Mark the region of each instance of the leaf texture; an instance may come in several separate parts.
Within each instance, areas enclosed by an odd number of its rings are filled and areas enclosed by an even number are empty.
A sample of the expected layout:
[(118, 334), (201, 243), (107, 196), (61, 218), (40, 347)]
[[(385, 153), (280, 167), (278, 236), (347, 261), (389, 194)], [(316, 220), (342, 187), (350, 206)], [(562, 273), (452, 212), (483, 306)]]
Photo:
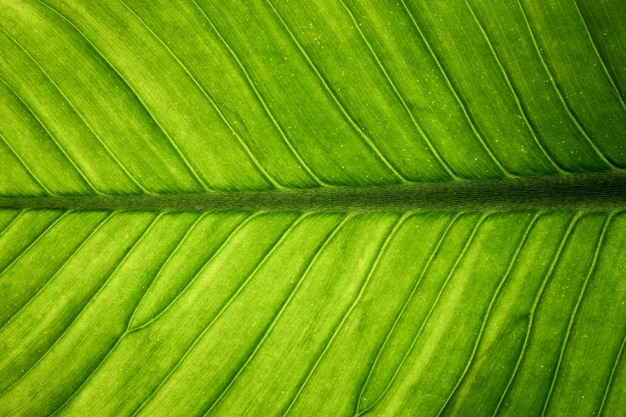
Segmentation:
[(626, 103), (626, 6), (619, 0), (399, 1), (348, 0), (305, 2), (281, 0), (147, 2), (109, 0), (88, 4), (70, 0), (0, 0), (0, 416), (365, 416), (618, 416), (626, 405), (626, 253)]

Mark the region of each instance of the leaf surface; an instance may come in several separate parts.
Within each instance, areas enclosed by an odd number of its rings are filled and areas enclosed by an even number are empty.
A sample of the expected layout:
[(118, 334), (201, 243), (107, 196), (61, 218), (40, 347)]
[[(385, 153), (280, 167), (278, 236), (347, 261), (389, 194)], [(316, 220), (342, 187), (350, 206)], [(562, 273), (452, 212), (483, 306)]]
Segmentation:
[(626, 99), (626, 6), (619, 0), (486, 1), (456, 0), (450, 2), (349, 0), (306, 2), (255, 0), (222, 3), (188, 0), (170, 4), (111, 0), (88, 4), (67, 0), (0, 0), (0, 323), (0, 416), (245, 416), (414, 416), (524, 416), (619, 415), (626, 405), (626, 253)]

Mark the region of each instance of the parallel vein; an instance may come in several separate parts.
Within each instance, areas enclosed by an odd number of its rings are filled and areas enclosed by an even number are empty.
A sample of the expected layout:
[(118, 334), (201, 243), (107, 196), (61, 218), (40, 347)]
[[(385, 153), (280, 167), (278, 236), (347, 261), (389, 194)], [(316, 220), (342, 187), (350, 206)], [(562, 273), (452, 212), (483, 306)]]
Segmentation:
[(548, 283), (554, 272), (572, 232), (582, 215), (581, 213), (577, 213), (570, 221), (548, 270), (535, 297), (533, 304), (529, 313), (529, 320), (523, 344), (522, 349), (519, 355), (512, 373), (501, 395), (493, 414), (494, 417), (498, 415), (506, 397), (509, 393), (509, 390), (517, 377), (519, 369), (525, 356), (526, 351), (529, 345), (531, 333), (533, 329), (534, 321), (537, 308), (543, 296)]
[(277, 130), (286, 145), (305, 171), (321, 186), (331, 186), (320, 178), (303, 158), (301, 154), (295, 149), (293, 142), (287, 135), (275, 116), (269, 107), (264, 98), (256, 86), (250, 74), (237, 54), (230, 44), (225, 38), (209, 16), (198, 4), (195, 0), (191, 0), (201, 13), (226, 48), (244, 76), (248, 85), (253, 91), (259, 102)]
[(572, 0), (573, 3), (576, 9), (591, 45), (593, 48), (599, 62), (608, 81), (611, 85), (621, 105), (623, 110), (626, 111), (626, 106), (623, 95), (621, 93), (614, 78), (609, 71), (605, 61), (600, 52), (592, 35), (586, 20), (581, 10), (577, 0)]
[(410, 292), (406, 298), (404, 303), (396, 315), (392, 325), (386, 333), (382, 342), (377, 350), (376, 355), (369, 367), (369, 371), (360, 388), (355, 409), (355, 415), (359, 416), (363, 414), (377, 403), (378, 399), (373, 402), (372, 406), (365, 408), (361, 407), (364, 392), (377, 365), (383, 351), (387, 345), (399, 322), (415, 295), (424, 277), (428, 271), (432, 262), (439, 253), (439, 251), (450, 230), (462, 213), (457, 213), (448, 223), (441, 234), (428, 259), (424, 265), (421, 272), (418, 276), (413, 285)]
[(22, 305), (6, 322), (4, 325), (0, 326), (0, 333), (24, 310), (29, 306), (38, 295), (44, 291), (47, 287), (64, 269), (76, 256), (85, 245), (102, 227), (115, 214), (111, 212), (99, 222), (93, 230), (84, 238), (82, 242), (73, 249), (71, 253), (69, 253), (63, 263), (59, 267), (41, 287), (29, 298), (27, 302)]
[[(2, 393), (9, 391), (28, 375), (30, 374), (35, 367), (46, 359), (46, 358), (67, 334), (83, 314), (96, 297), (97, 297), (110, 281), (115, 274), (121, 267), (125, 261), (140, 243), (146, 235), (152, 228), (155, 224), (157, 220), (161, 215), (156, 215), (147, 227), (143, 231), (141, 235), (136, 240), (126, 251), (122, 260), (118, 263), (116, 267), (107, 277), (92, 295), (88, 301), (82, 307), (69, 324), (63, 331), (52, 345), (50, 345), (46, 351), (42, 353), (38, 359), (29, 369), (25, 370), (15, 382)], [(70, 397), (65, 399), (55, 412), (60, 409), (75, 395), (73, 393)]]
[(148, 192), (145, 188), (120, 160), (110, 148), (102, 137), (95, 132), (92, 127), (87, 121), (83, 115), (74, 105), (57, 83), (31, 54), (15, 39), (7, 32), (0, 27), (0, 30), (6, 34), (28, 57), (54, 86), (55, 88), (80, 119), (90, 132), (98, 141), (108, 154), (115, 162), (125, 174), (128, 179), (135, 184), (138, 188), (144, 192)]
[(96, 194), (103, 195), (104, 193), (96, 187), (83, 170), (60, 142), (58, 138), (51, 132), (48, 126), (25, 100), (16, 92), (14, 88), (10, 85), (1, 77), (0, 81), (8, 88), (24, 107), (32, 116), (41, 127), (70, 164), (87, 186)]
[(416, 120), (412, 112), (409, 108), (406, 101), (398, 89), (372, 45), (361, 28), (361, 24), (356, 19), (353, 12), (347, 5), (344, 0), (340, 0), (342, 5), (349, 15), (361, 37), (367, 46), (368, 50), (374, 59), (389, 85), (392, 89), (396, 97), (401, 103), (405, 112), (410, 118), (414, 126), (423, 140), (427, 144), (428, 148), (440, 165), (452, 179), (459, 179), (459, 177), (441, 155), (438, 149), (434, 145), (429, 137)]
[(182, 63), (178, 57), (171, 49), (147, 24), (143, 19), (122, 0), (121, 2), (151, 34), (168, 52), (174, 59), (180, 67), (194, 84), (202, 93), (218, 115), (221, 120), (227, 127), (231, 133), (236, 139), (262, 176), (276, 188), (285, 188), (272, 177), (258, 160), (247, 144), (228, 120), (213, 97), (209, 93), (197, 80), (186, 66)]
[(513, 174), (506, 168), (495, 154), (476, 124), (464, 101), (462, 100), (457, 88), (452, 82), (447, 72), (444, 68), (440, 60), (430, 44), (415, 17), (413, 12), (407, 7), (405, 0), (400, 0), (403, 8), (414, 26), (441, 74), (448, 88), (454, 96), (471, 128), (474, 135), (490, 158), (501, 172), (507, 177), (513, 177)]
[(32, 170), (24, 160), (4, 136), (0, 133), (0, 139), (7, 147), (10, 151), (20, 163), (29, 175), (41, 189), (49, 195), (56, 195), (56, 193), (52, 192), (39, 178)]
[(359, 411), (357, 416), (363, 415), (373, 409), (389, 391), (392, 386), (395, 382), (399, 374), (414, 348), (423, 331), (428, 323), (444, 292), (448, 284), (457, 270), (457, 267), (464, 258), (467, 251), (473, 242), (476, 235), (479, 229), (482, 224), (490, 214), (483, 213), (476, 223), (475, 223), (469, 236), (466, 240), (460, 252), (456, 258), (430, 307), (425, 317), (422, 321), (418, 330), (412, 340), (408, 348), (403, 355), (401, 360), (380, 396), (366, 409)]
[(554, 388), (558, 378), (573, 326), (576, 319), (579, 308), (586, 294), (586, 290), (594, 272), (597, 264), (598, 257), (605, 242), (606, 233), (613, 217), (612, 212), (604, 221), (601, 231), (596, 241), (595, 249), (593, 257), (576, 302), (571, 312), (566, 332), (562, 342), (557, 363), (552, 377), (550, 387), (544, 402), (541, 417), (545, 416), (551, 401)]
[(549, 162), (559, 173), (563, 174), (568, 173), (554, 158), (548, 151), (542, 141), (533, 123), (530, 119), (526, 108), (519, 93), (514, 85), (499, 56), (484, 26), (479, 19), (469, 1), (464, 0), (472, 16), (480, 30), (502, 74), (514, 100), (525, 125), (533, 138), (534, 142), (538, 146), (542, 153)]
[(376, 256), (370, 267), (366, 277), (361, 285), (357, 294), (337, 325), (335, 327), (332, 333), (325, 343), (323, 348), (317, 356), (314, 363), (309, 369), (304, 379), (299, 383), (298, 390), (292, 398), (290, 403), (282, 414), (284, 417), (288, 415), (323, 358), (331, 345), (332, 345), (338, 333), (361, 299), (370, 281), (372, 276), (376, 270), (382, 256), (385, 252), (389, 244), (395, 236), (397, 232), (411, 213), (404, 213), (396, 222), (392, 229), (387, 235), (377, 252)]
[(258, 351), (264, 346), (264, 342), (270, 334), (300, 288), (302, 284), (316, 262), (320, 255), (334, 238), (342, 229), (345, 224), (352, 218), (352, 215), (346, 215), (334, 228), (331, 232), (319, 246), (316, 250), (314, 255), (309, 261), (302, 274), (298, 277), (298, 281), (291, 291), (274, 316), (261, 337), (256, 343), (254, 348), (225, 387), (221, 391), (217, 398), (209, 406), (207, 410), (203, 415), (205, 416), (210, 415), (211, 411), (218, 405), (221, 400), (229, 391), (233, 385), (244, 371), (248, 365), (255, 357)]
[(345, 118), (356, 132), (378, 158), (397, 179), (401, 183), (405, 183), (408, 181), (378, 148), (373, 141), (356, 122), (347, 109), (337, 96), (326, 79), (311, 59), (306, 51), (297, 39), (292, 30), (270, 0), (265, 0), (276, 16), (287, 33), (320, 81)]
[(516, 0), (522, 12), (523, 17), (538, 56), (548, 76), (550, 82), (570, 120), (573, 122), (577, 129), (592, 149), (602, 161), (606, 163), (606, 165), (614, 169), (619, 169), (616, 165), (608, 159), (604, 153), (600, 150), (587, 131), (580, 122), (578, 118), (574, 113), (570, 105), (563, 94), (554, 76), (554, 72), (550, 68), (539, 45), (535, 32), (531, 23), (525, 7), (522, 0)]
[(229, 297), (225, 303), (221, 305), (219, 310), (210, 321), (193, 341), (185, 350), (183, 354), (165, 376), (161, 380), (159, 384), (153, 391), (134, 412), (131, 417), (139, 415), (149, 402), (164, 388), (166, 384), (180, 367), (204, 336), (228, 308), (266, 262), (276, 249), (285, 239), (298, 223), (300, 223), (307, 215), (300, 215), (288, 228), (287, 227), (275, 242), (269, 247), (265, 253), (259, 260), (253, 270), (247, 276), (233, 293)]
[(482, 320), (482, 323), (474, 343), (472, 351), (463, 371), (454, 387), (438, 413), (438, 416), (443, 415), (451, 400), (457, 392), (458, 389), (464, 381), (469, 370), (472, 365), (484, 332), (494, 306), (503, 287), (507, 281), (529, 236), (543, 212), (537, 212), (534, 216), (520, 239), (510, 260), (508, 266), (491, 298), (490, 302)]
[(182, 151), (177, 143), (171, 137), (152, 113), (144, 102), (135, 90), (90, 39), (68, 18), (46, 3), (42, 0), (37, 0), (61, 19), (69, 24), (91, 47), (104, 61), (115, 74), (118, 79), (124, 84), (133, 95), (146, 113), (159, 129), (168, 141), (197, 183), (206, 191), (214, 189), (209, 186), (199, 174)]

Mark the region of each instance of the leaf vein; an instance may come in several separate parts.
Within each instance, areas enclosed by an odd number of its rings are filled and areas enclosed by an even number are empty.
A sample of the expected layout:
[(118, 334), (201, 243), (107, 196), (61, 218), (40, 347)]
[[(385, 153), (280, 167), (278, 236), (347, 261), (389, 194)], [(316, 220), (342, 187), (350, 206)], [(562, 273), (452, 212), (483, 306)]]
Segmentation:
[(484, 26), (479, 19), (469, 1), (464, 0), (472, 16), (475, 21), (488, 45), (491, 52), (510, 91), (525, 125), (533, 138), (534, 142), (539, 148), (541, 152), (548, 161), (559, 173), (564, 174), (568, 173), (566, 169), (556, 161), (554, 157), (549, 153), (538, 133), (534, 124), (530, 119), (528, 112), (517, 89), (513, 83), (498, 54)]
[[(450, 220), (441, 234), (435, 246), (411, 290), (400, 310), (398, 312), (391, 327), (386, 334), (385, 338), (378, 349), (375, 357), (370, 366), (369, 371), (360, 389), (355, 410), (355, 415), (359, 415), (363, 414), (373, 407), (378, 400), (374, 401), (373, 405), (361, 411), (361, 405), (363, 394), (383, 351), (391, 337), (397, 325), (407, 308), (416, 292), (419, 285), (429, 269), (432, 262), (436, 257), (448, 233), (462, 213), (458, 213)], [(382, 392), (384, 393), (387, 390), (389, 386)]]
[(621, 105), (623, 110), (626, 111), (626, 104), (624, 100), (624, 96), (618, 87), (613, 76), (610, 72), (606, 63), (606, 59), (602, 56), (592, 35), (586, 20), (578, 3), (578, 0), (572, 0), (579, 16), (581, 22), (584, 27), (585, 31), (597, 57), (602, 67), (604, 73), (608, 81), (611, 85)]
[[(9, 264), (0, 271), (0, 277), (20, 259), (27, 252), (33, 247), (41, 240), (44, 238), (47, 233), (65, 217), (70, 213), (68, 211), (59, 216), (41, 232), (39, 234), (36, 239), (23, 249), (21, 251), (17, 257), (12, 260)], [(27, 211), (23, 211), (20, 215), (25, 212)]]
[(624, 352), (626, 344), (626, 332), (622, 339), (622, 343), (619, 350), (616, 355), (607, 383), (601, 403), (596, 414), (598, 417), (602, 417), (606, 403), (612, 384), (614, 381), (618, 366)]
[(1, 76), (0, 80), (12, 93), (32, 116), (45, 132), (59, 150), (84, 182), (92, 191), (99, 195), (104, 195), (92, 182), (75, 160), (71, 156), (55, 135), (51, 132), (49, 128), (34, 110)]
[(606, 233), (611, 222), (613, 214), (610, 214), (605, 220), (600, 234), (596, 241), (594, 254), (589, 268), (575, 305), (571, 313), (566, 332), (562, 342), (557, 363), (554, 371), (549, 389), (542, 410), (541, 417), (545, 416), (545, 415), (550, 403), (563, 361), (571, 332), (580, 306), (586, 294), (586, 290), (597, 265), (598, 256), (605, 242)]
[(414, 126), (428, 147), (429, 150), (440, 165), (452, 179), (457, 180), (459, 177), (441, 155), (439, 151), (417, 121), (408, 106), (406, 101), (395, 84), (381, 60), (363, 31), (353, 12), (347, 5), (344, 0), (339, 0), (349, 15), (361, 37), (375, 61), (395, 95), (402, 105), (405, 112), (411, 120)]
[(609, 167), (615, 169), (619, 169), (616, 165), (608, 159), (606, 155), (600, 150), (594, 141), (589, 135), (587, 131), (574, 113), (570, 105), (563, 94), (554, 76), (554, 71), (550, 69), (549, 63), (547, 61), (544, 57), (540, 47), (539, 42), (536, 36), (525, 7), (523, 4), (522, 0), (516, 0), (519, 6), (527, 28), (538, 56), (548, 76), (550, 82), (570, 120), (572, 121), (585, 140), (600, 159)]
[(94, 131), (92, 127), (74, 105), (61, 88), (35, 58), (12, 36), (2, 28), (0, 26), (0, 30), (6, 34), (10, 38), (12, 42), (20, 48), (45, 76), (54, 86), (64, 99), (66, 103), (70, 106), (76, 115), (80, 118), (82, 122), (110, 156), (130, 180), (142, 191), (147, 192), (145, 188), (120, 160), (101, 137)]
[(171, 260), (178, 252), (183, 244), (202, 219), (206, 217), (207, 213), (202, 213), (188, 226), (184, 233), (178, 241), (177, 245), (174, 248), (169, 254), (156, 273), (150, 283), (146, 288), (129, 319), (126, 328), (125, 335), (137, 329), (144, 327), (145, 323), (132, 329), (128, 327), (133, 323), (133, 319), (135, 315), (145, 298), (157, 279)]
[(476, 354), (488, 321), (492, 311), (500, 292), (510, 275), (522, 249), (527, 241), (528, 237), (542, 214), (542, 212), (537, 212), (527, 227), (516, 248), (516, 249), (511, 258), (506, 271), (503, 276), (491, 299), (483, 318), (482, 323), (473, 347), (472, 352), (463, 371), (456, 384), (438, 414), (438, 416), (443, 415), (451, 400), (457, 392), (458, 389), (464, 381), (471, 366), (474, 358)]
[(18, 153), (4, 136), (0, 133), (0, 140), (7, 146), (10, 151), (17, 159), (26, 171), (31, 178), (35, 181), (40, 188), (49, 195), (58, 195), (53, 192), (39, 179), (28, 165)]
[(233, 127), (224, 114), (222, 110), (215, 100), (204, 87), (200, 84), (187, 67), (183, 64), (175, 53), (171, 49), (147, 24), (143, 19), (122, 0), (120, 0), (121, 4), (131, 12), (134, 16), (151, 34), (174, 59), (187, 76), (202, 93), (218, 115), (221, 121), (224, 123), (248, 156), (256, 168), (266, 180), (270, 182), (274, 188), (280, 189), (284, 188), (263, 166), (258, 160), (246, 142)]
[(0, 326), (0, 332), (1, 332), (26, 308), (31, 304), (38, 294), (42, 293), (45, 289), (65, 268), (90, 239), (91, 237), (95, 235), (100, 228), (112, 217), (113, 213), (111, 212), (98, 223), (95, 227), (71, 253), (66, 258), (63, 263), (45, 283), (45, 284), (38, 289), (27, 302), (20, 307), (7, 321), (4, 325)]
[(194, 340), (190, 346), (188, 347), (180, 358), (149, 396), (134, 412), (131, 417), (138, 415), (144, 408), (155, 396), (159, 392), (163, 389), (165, 385), (179, 368), (193, 350), (202, 339), (205, 334), (211, 329), (214, 324), (228, 308), (237, 297), (271, 256), (279, 245), (283, 242), (288, 235), (308, 214), (304, 214), (299, 216), (289, 227), (285, 229), (276, 241), (272, 244), (261, 258), (253, 269), (235, 291), (231, 294), (226, 302), (222, 305), (217, 313)]
[(411, 214), (409, 211), (400, 216), (393, 227), (384, 240), (381, 245), (364, 281), (360, 287), (359, 291), (349, 307), (343, 315), (342, 318), (325, 344), (324, 347), (309, 370), (306, 376), (299, 385), (298, 390), (292, 399), (290, 403), (282, 415), (284, 417), (288, 415), (297, 401), (312, 376), (328, 350), (333, 343), (337, 335), (361, 299), (373, 275), (377, 268), (381, 258), (386, 249), (395, 236), (397, 232)]
[(529, 320), (526, 333), (521, 351), (515, 365), (514, 369), (494, 411), (493, 416), (498, 415), (506, 397), (509, 393), (509, 390), (517, 376), (520, 367), (530, 341), (530, 336), (534, 323), (535, 313), (548, 282), (554, 271), (573, 229), (582, 215), (581, 213), (577, 213), (570, 221), (548, 270), (535, 297), (534, 301), (529, 314)]
[(410, 19), (436, 65), (440, 73), (444, 79), (447, 86), (455, 98), (466, 118), (474, 135), (478, 140), (484, 150), (502, 173), (507, 177), (512, 177), (514, 176), (503, 164), (495, 154), (488, 143), (486, 139), (479, 129), (465, 102), (463, 101), (457, 88), (449, 77), (440, 60), (430, 44), (420, 26), (417, 22), (416, 18), (406, 4), (405, 0), (400, 0), (405, 12)]
[(413, 338), (411, 343), (387, 385), (380, 396), (366, 409), (359, 412), (357, 416), (363, 415), (373, 409), (373, 407), (377, 405), (395, 381), (401, 369), (405, 363), (417, 342), (422, 332), (429, 320), (433, 312), (438, 305), (444, 291), (455, 272), (462, 259), (464, 258), (467, 251), (473, 242), (478, 230), (484, 221), (490, 214), (483, 213), (472, 229), (470, 236), (469, 236), (446, 277), (446, 278), (441, 287), (426, 316), (422, 322), (418, 331)]
[(211, 261), (216, 257), (238, 232), (254, 218), (263, 213), (262, 212), (258, 212), (249, 216), (242, 221), (235, 227), (233, 229), (215, 252), (211, 255), (209, 257), (182, 289), (178, 291), (176, 295), (161, 311), (144, 323), (142, 325), (134, 327), (128, 330), (128, 333), (140, 330), (147, 327), (157, 321), (162, 316), (175, 304), (177, 300), (181, 298), (201, 274)]
[[(35, 362), (26, 370), (19, 377), (13, 384), (3, 392), (7, 392), (17, 385), (22, 380), (31, 373), (34, 368), (45, 359), (60, 342), (82, 315), (97, 296), (104, 289), (111, 278), (119, 269), (133, 251), (139, 244), (154, 225), (161, 214), (156, 216), (137, 239), (133, 245), (126, 251), (123, 258), (113, 271), (109, 274), (107, 278), (99, 287), (59, 336), (53, 344), (49, 346)], [(73, 398), (76, 392), (75, 392), (69, 396), (52, 414), (53, 415), (63, 408), (68, 401)], [(82, 387), (82, 383), (78, 388)]]
[(378, 148), (372, 139), (367, 135), (350, 114), (345, 106), (333, 90), (329, 83), (311, 59), (306, 51), (295, 36), (292, 30), (270, 0), (265, 0), (266, 4), (270, 7), (292, 41), (322, 84), (330, 97), (334, 102), (346, 120), (358, 135), (385, 166), (402, 184), (408, 181)]
[(296, 294), (318, 258), (323, 251), (341, 229), (353, 215), (348, 214), (339, 222), (322, 242), (316, 250), (314, 255), (309, 261), (304, 271), (300, 276), (297, 283), (291, 291), (288, 297), (283, 303), (262, 336), (256, 344), (254, 350), (248, 356), (245, 361), (217, 398), (203, 415), (207, 416), (228, 392), (261, 348), (267, 338), (271, 333), (277, 322), (278, 322)]
[(97, 47), (71, 20), (42, 0), (37, 0), (43, 5), (49, 9), (72, 27), (91, 47), (98, 56), (101, 57), (108, 66), (115, 74), (117, 78), (124, 84), (136, 99), (146, 113), (163, 134), (176, 153), (196, 182), (206, 191), (214, 191), (199, 174), (182, 151), (177, 143), (167, 132), (135, 90)]
[(309, 164), (304, 159), (294, 146), (293, 141), (288, 136), (269, 107), (263, 96), (256, 86), (249, 72), (246, 68), (236, 52), (204, 10), (198, 4), (195, 0), (191, 0), (201, 13), (205, 19), (210, 25), (237, 65), (244, 76), (248, 85), (253, 91), (255, 96), (279, 133), (282, 139), (289, 149), (292, 154), (307, 173), (311, 177), (321, 186), (331, 186), (317, 175)]
[(0, 229), (0, 241), (6, 232), (7, 233), (18, 220), (21, 216), (30, 211), (32, 211), (29, 209), (22, 209), (17, 212), (17, 213), (10, 221), (1, 231)]

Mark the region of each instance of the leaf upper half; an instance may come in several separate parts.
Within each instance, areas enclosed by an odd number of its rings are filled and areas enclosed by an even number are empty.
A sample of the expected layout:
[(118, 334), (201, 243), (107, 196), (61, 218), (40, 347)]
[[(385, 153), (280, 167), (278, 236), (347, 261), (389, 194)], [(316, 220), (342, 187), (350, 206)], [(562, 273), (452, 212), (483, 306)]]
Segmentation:
[[(73, 2), (3, 1), (3, 23), (0, 34), (4, 59), (0, 68), (4, 100), (0, 125), (2, 166), (12, 167), (0, 180), (2, 195), (53, 195), (165, 193), (401, 184), (409, 182), (507, 178), (513, 176), (539, 176), (619, 170), (626, 165), (624, 130), (626, 120), (621, 73), (623, 54), (611, 52), (621, 45), (613, 34), (606, 45), (603, 33), (620, 33), (619, 4), (612, 2), (596, 7), (560, 0), (552, 7), (538, 8), (524, 2), (496, 6), (483, 1), (457, 1), (455, 5), (412, 2), (369, 4), (364, 1), (318, 2), (309, 6), (261, 0), (222, 6), (189, 0), (171, 8), (139, 2), (101, 2), (95, 6)], [(568, 39), (566, 51), (558, 37)]]

